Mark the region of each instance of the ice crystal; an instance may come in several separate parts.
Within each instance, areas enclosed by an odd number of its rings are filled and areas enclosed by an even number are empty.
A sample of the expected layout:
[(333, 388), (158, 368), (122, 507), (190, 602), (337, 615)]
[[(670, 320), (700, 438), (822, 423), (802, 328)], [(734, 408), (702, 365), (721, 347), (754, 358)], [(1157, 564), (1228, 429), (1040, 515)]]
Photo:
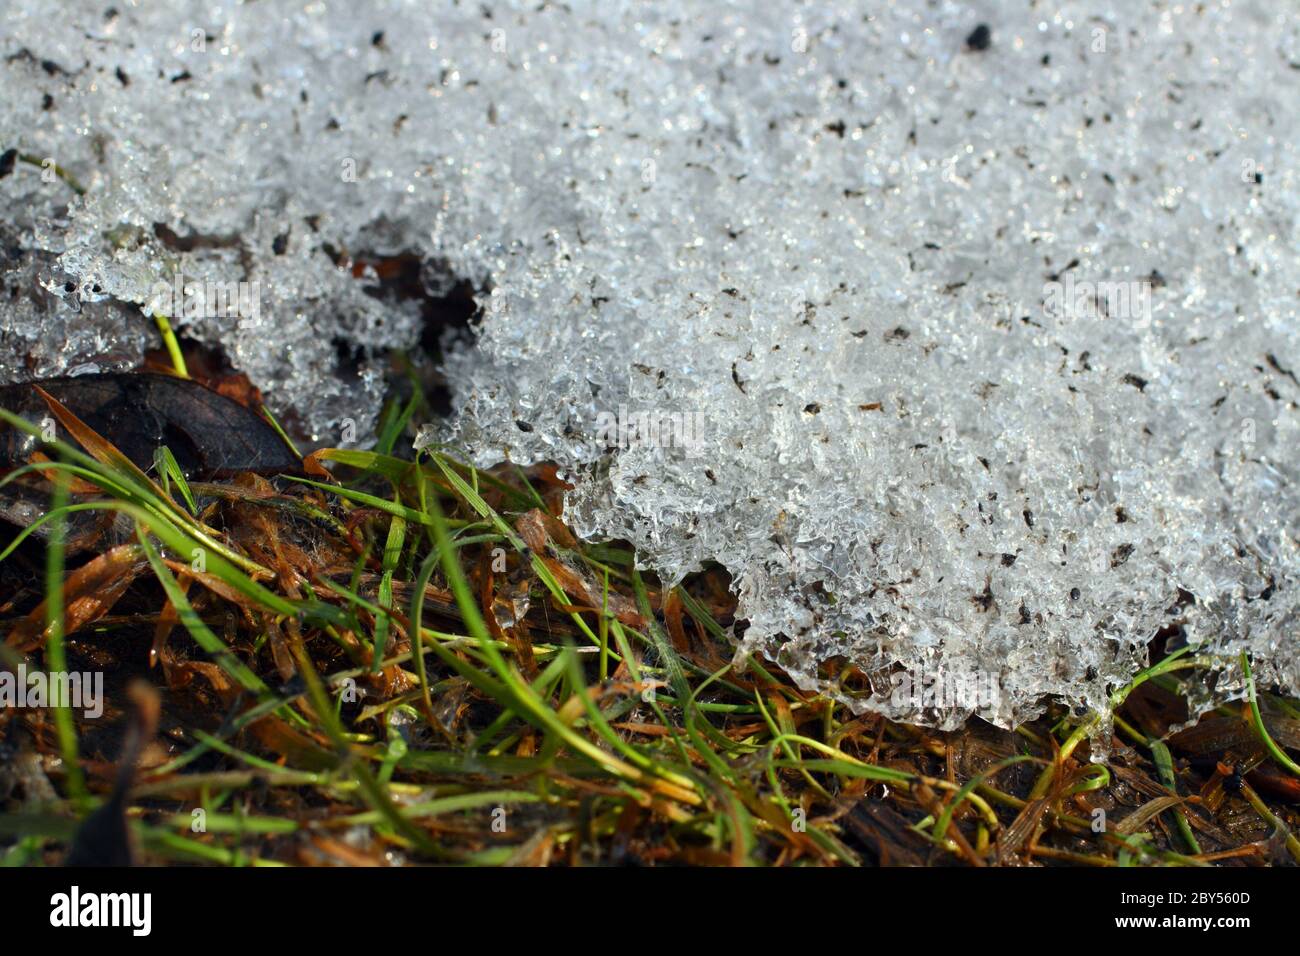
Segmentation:
[(553, 460), (575, 481), (568, 513), (583, 535), (627, 538), (669, 584), (710, 560), (730, 570), (747, 626), (738, 645), (778, 660), (802, 684), (891, 716), (951, 726), (971, 712), (1008, 726), (1055, 697), (1095, 710), (1146, 661), (1154, 635), (1186, 639), (1226, 661), (1214, 694), (1241, 693), (1232, 658), (1249, 649), (1262, 679), (1299, 691), (1297, 522), (1300, 20), (1277, 2), (991, 4), (718, 4), (710, 1), (557, 5), (356, 3), (120, 5), (22, 0), (0, 12), (0, 147), (57, 160), (87, 192), (24, 162), (0, 183), (0, 216), (11, 233), (10, 307), (0, 308), (0, 373), (9, 378), (138, 355), (151, 330), (138, 308), (160, 280), (257, 283), (258, 315), (182, 317), (182, 332), (220, 345), (276, 401), (328, 441), (344, 418), (373, 421), (384, 352), (420, 337), (417, 309), (371, 296), (345, 266), (353, 254), (409, 253), (484, 290), (478, 344), (449, 359), (456, 414), (425, 434), (460, 441), (480, 462)]

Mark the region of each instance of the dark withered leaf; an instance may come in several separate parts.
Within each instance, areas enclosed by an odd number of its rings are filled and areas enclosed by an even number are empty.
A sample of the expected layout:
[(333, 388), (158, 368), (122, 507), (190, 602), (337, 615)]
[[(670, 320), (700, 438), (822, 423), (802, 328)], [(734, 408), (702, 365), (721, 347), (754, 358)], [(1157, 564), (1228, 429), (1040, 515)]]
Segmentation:
[(135, 679), (128, 685), (127, 692), (133, 711), (124, 739), (112, 790), (107, 800), (83, 820), (75, 834), (63, 865), (71, 867), (122, 867), (132, 865), (137, 860), (137, 849), (127, 822), (126, 811), (129, 792), (135, 779), (137, 763), (146, 746), (152, 741), (157, 730), (161, 712), (161, 696), (154, 687), (141, 679)]
[[(246, 471), (267, 474), (301, 471), (301, 463), (272, 427), (252, 410), (194, 381), (156, 373), (112, 373), (48, 379), (38, 382), (0, 387), (0, 406), (37, 423), (49, 416), (49, 406), (34, 387), (38, 385), (142, 469), (151, 468), (157, 447), (168, 446), (187, 478), (224, 477)], [(34, 438), (0, 425), (0, 468), (13, 468), (25, 463), (36, 446)]]

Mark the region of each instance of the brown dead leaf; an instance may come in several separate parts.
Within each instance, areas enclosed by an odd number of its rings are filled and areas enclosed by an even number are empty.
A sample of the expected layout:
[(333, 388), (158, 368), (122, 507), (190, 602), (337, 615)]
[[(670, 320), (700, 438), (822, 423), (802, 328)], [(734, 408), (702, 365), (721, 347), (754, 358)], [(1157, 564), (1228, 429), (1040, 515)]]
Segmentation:
[[(133, 581), (148, 565), (138, 544), (124, 544), (109, 550), (71, 573), (65, 581), (63, 591), (64, 617), (64, 634), (72, 634), (108, 613)], [(43, 645), (49, 634), (45, 627), (46, 601), (42, 603), (12, 629), (7, 639), (9, 645), (24, 653)]]

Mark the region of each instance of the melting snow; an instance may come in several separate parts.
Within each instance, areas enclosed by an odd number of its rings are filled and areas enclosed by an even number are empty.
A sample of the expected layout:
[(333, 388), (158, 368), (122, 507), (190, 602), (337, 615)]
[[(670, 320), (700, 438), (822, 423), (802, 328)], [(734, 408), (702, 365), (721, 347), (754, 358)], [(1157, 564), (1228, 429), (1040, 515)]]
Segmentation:
[[(357, 253), (420, 255), (432, 290), (458, 276), (485, 290), (478, 346), (449, 360), (457, 412), (423, 436), (461, 441), (479, 462), (555, 460), (577, 482), (568, 507), (582, 534), (628, 538), (669, 582), (712, 560), (730, 569), (747, 626), (740, 644), (781, 662), (800, 682), (892, 716), (952, 727), (971, 711), (1004, 725), (1035, 715), (1049, 694), (1092, 709), (1144, 664), (1153, 634), (1175, 627), (1225, 660), (1249, 648), (1261, 678), (1300, 691), (1298, 541), (1300, 20), (1274, 2), (1036, 4), (901, 2), (872, 15), (859, 4), (631, 4), (186, 3), (146, 5), (24, 0), (0, 12), (0, 148), (24, 155), (0, 183), (0, 380), (134, 363), (155, 334), (140, 307), (175, 279), (256, 290), (256, 309), (176, 316), (182, 332), (215, 344), (325, 443), (350, 419), (367, 432), (382, 392), (383, 354), (420, 338), (417, 307), (374, 299), (340, 262)], [(49, 157), (87, 190), (81, 197), (40, 163)], [(1241, 694), (1237, 674), (1226, 664), (1217, 694)], [(869, 686), (842, 680), (850, 663), (868, 674)]]

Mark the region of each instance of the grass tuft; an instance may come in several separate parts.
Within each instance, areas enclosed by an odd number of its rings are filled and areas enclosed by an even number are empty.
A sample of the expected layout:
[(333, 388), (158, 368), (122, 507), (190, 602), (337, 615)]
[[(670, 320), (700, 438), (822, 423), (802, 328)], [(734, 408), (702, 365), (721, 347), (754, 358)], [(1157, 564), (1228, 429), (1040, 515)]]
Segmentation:
[[(418, 402), (386, 412), (375, 448), (317, 450), (304, 463), (312, 477), (189, 482), (168, 450), (160, 448), (150, 475), (130, 463), (102, 436), (54, 408), (76, 444), (55, 442), (0, 482), (47, 493), (48, 510), (0, 551), (0, 563), (43, 558), (44, 582), (4, 605), (6, 668), (39, 651), (48, 671), (98, 667), (108, 672), (109, 716), (97, 723), (70, 707), (8, 709), (0, 718), (6, 744), (36, 768), (0, 817), (0, 852), (13, 862), (59, 862), (82, 821), (118, 788), (138, 859), (158, 864), (307, 865), (331, 863), (849, 865), (875, 864), (1242, 865), (1299, 856), (1295, 749), (1300, 740), (1296, 702), (1258, 696), (1245, 658), (1246, 706), (1212, 713), (1197, 729), (1169, 735), (1184, 711), (1183, 691), (1222, 664), (1173, 649), (1112, 695), (1113, 714), (1076, 718), (1059, 707), (1012, 733), (978, 723), (947, 733), (888, 721), (802, 690), (773, 664), (737, 657), (735, 602), (722, 569), (710, 568), (671, 590), (640, 571), (628, 545), (577, 541), (563, 524), (563, 485), (550, 468), (477, 470), (439, 448), (406, 460), (393, 454)], [(130, 710), (124, 686), (143, 675), (161, 690), (168, 734), (155, 740), (133, 777), (115, 778), (116, 727)], [(87, 593), (86, 562), (125, 543), (141, 574), (112, 593)], [(65, 528), (98, 518), (99, 539), (73, 557)], [(34, 426), (0, 409), (4, 422), (40, 437)], [(843, 683), (864, 686), (868, 677), (841, 666)], [(1104, 738), (1112, 751), (1104, 764), (1091, 749)]]

